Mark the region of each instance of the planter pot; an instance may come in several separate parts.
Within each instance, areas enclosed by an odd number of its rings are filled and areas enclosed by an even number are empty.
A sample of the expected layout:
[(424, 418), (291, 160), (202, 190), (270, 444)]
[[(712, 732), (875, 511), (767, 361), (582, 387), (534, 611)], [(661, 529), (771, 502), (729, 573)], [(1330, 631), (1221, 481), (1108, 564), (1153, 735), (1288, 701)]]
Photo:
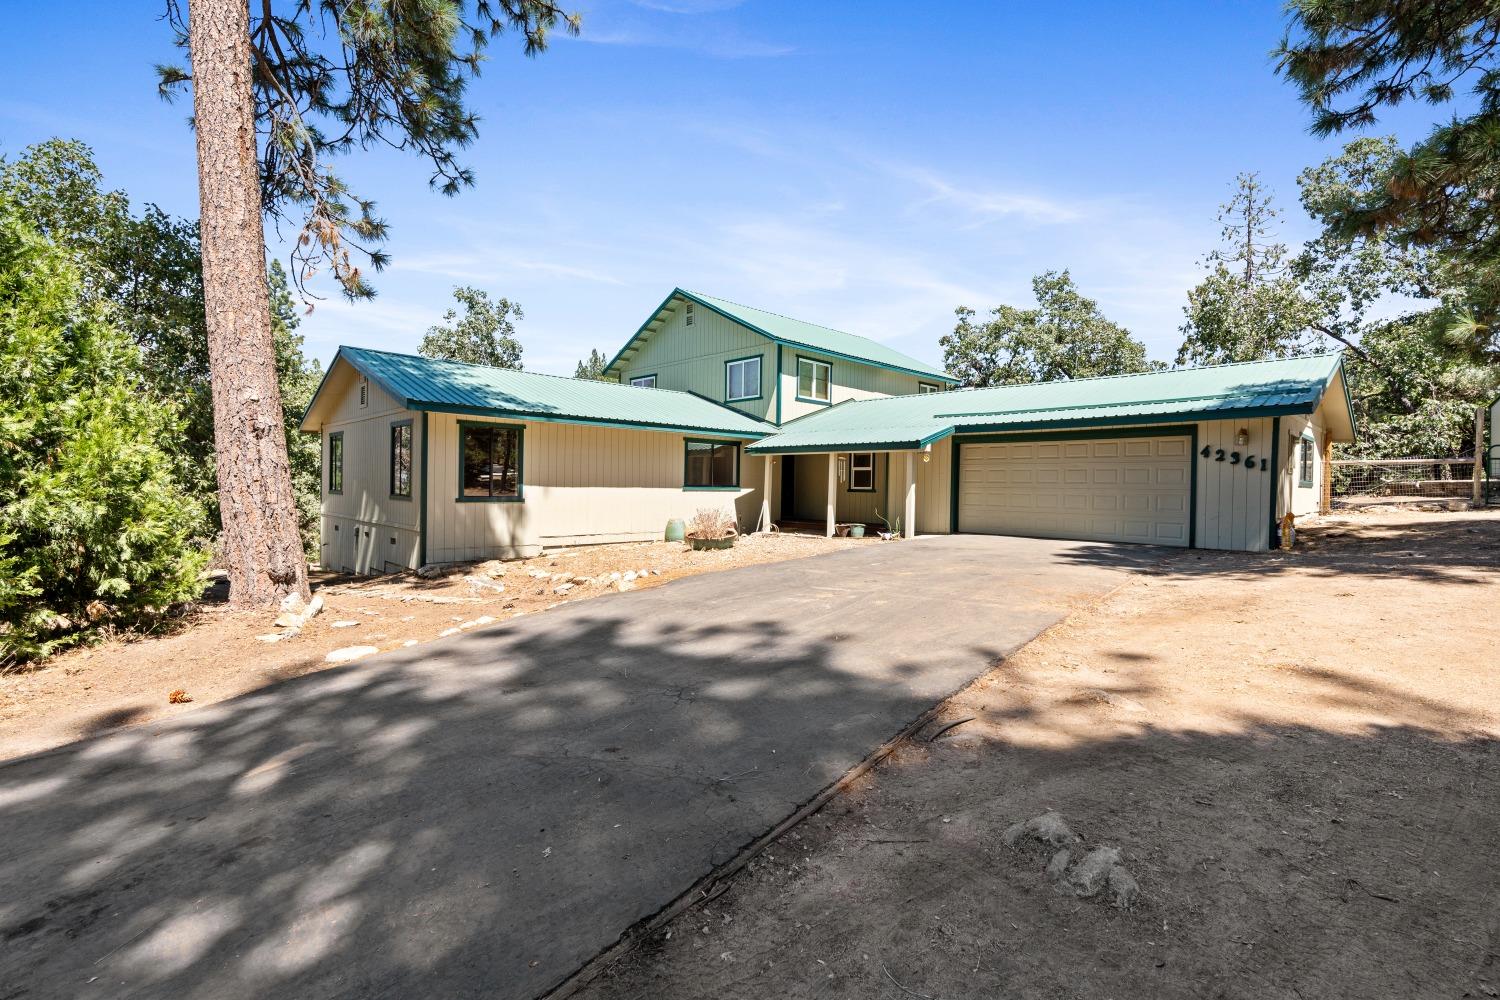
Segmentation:
[(733, 547), (735, 540), (735, 536), (720, 538), (701, 538), (690, 536), (686, 539), (694, 551), (728, 549)]
[(668, 542), (682, 541), (686, 533), (686, 527), (685, 522), (681, 519), (670, 519), (667, 523), (664, 535), (664, 540)]
[(851, 531), (851, 526), (846, 524), (837, 524), (835, 527), (835, 534), (839, 537), (847, 537)]
[(865, 534), (865, 525), (861, 524), (854, 524), (850, 526), (849, 533), (850, 537), (857, 538), (862, 538)]

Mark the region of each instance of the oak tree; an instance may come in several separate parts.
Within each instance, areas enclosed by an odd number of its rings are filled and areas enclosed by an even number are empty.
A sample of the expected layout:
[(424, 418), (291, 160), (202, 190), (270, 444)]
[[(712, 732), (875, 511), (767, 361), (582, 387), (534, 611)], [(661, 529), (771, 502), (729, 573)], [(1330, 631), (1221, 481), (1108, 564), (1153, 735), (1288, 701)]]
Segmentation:
[(450, 308), (445, 312), (442, 323), (429, 327), (418, 349), (422, 356), (517, 370), (521, 369), (522, 346), (516, 336), (514, 321), (525, 319), (521, 305), (503, 297), (492, 301), (486, 291), (461, 285), (453, 290), (453, 296), (464, 309)]

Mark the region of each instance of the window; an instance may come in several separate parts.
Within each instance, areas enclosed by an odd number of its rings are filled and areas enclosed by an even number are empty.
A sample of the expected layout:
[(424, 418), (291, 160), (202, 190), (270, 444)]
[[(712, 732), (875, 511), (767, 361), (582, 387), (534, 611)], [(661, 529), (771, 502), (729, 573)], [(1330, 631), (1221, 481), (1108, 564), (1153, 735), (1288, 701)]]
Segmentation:
[(521, 476), (522, 429), (516, 426), (492, 424), (460, 424), (461, 500), (520, 500), (522, 491)]
[(328, 473), (328, 492), (341, 495), (343, 487), (344, 432), (330, 433), (329, 440)]
[(390, 429), (390, 464), (389, 487), (391, 498), (410, 498), (412, 494), (412, 424), (409, 419), (392, 425)]
[(918, 382), (918, 394), (936, 393), (941, 391), (941, 386), (934, 383)]
[(796, 398), (803, 401), (830, 402), (831, 374), (831, 365), (827, 363), (805, 358), (798, 358), (798, 378)]
[(737, 489), (739, 485), (739, 447), (737, 443), (687, 439), (685, 443), (684, 487), (688, 489)]
[(726, 400), (731, 401), (761, 398), (761, 356), (746, 358), (726, 362)]
[(853, 492), (875, 492), (875, 458), (874, 453), (852, 453), (850, 457), (848, 491)]
[(1299, 487), (1312, 487), (1314, 483), (1314, 453), (1315, 441), (1309, 437), (1301, 437), (1299, 444), (1298, 462), (1299, 470)]
[(634, 387), (655, 388), (657, 379), (655, 374), (633, 377), (629, 380), (629, 384)]
[(694, 304), (691, 302), (686, 303), (684, 323), (685, 326), (690, 326), (694, 325)]

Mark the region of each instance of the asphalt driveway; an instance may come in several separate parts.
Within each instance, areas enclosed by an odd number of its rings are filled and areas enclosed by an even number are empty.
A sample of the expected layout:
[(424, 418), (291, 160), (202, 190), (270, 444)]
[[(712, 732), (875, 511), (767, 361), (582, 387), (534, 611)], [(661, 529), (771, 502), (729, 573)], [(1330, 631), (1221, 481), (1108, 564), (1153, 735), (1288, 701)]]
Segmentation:
[(0, 766), (0, 998), (533, 997), (549, 988), (841, 775), (914, 718), (1088, 597), (1117, 586), (1132, 569), (1164, 556), (1162, 550), (1011, 538), (936, 537), (682, 579), (654, 589), (604, 597), (279, 684), (252, 695)]

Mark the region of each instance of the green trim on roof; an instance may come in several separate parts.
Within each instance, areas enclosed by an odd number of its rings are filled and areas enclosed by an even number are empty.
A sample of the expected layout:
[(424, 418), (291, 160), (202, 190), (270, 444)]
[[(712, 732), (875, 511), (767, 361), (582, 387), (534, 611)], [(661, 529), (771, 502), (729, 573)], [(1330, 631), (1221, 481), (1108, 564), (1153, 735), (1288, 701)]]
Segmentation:
[(404, 408), (416, 411), (699, 434), (753, 441), (775, 430), (772, 425), (741, 410), (687, 392), (633, 387), (615, 382), (568, 378), (359, 348), (341, 347), (304, 416), (304, 424), (319, 406), (327, 381), (340, 358), (390, 395)]
[(680, 288), (673, 290), (631, 337), (604, 369), (609, 374), (674, 299), (679, 297), (702, 306), (776, 343), (812, 351), (830, 357), (956, 385), (961, 381), (943, 371), (868, 338)]

